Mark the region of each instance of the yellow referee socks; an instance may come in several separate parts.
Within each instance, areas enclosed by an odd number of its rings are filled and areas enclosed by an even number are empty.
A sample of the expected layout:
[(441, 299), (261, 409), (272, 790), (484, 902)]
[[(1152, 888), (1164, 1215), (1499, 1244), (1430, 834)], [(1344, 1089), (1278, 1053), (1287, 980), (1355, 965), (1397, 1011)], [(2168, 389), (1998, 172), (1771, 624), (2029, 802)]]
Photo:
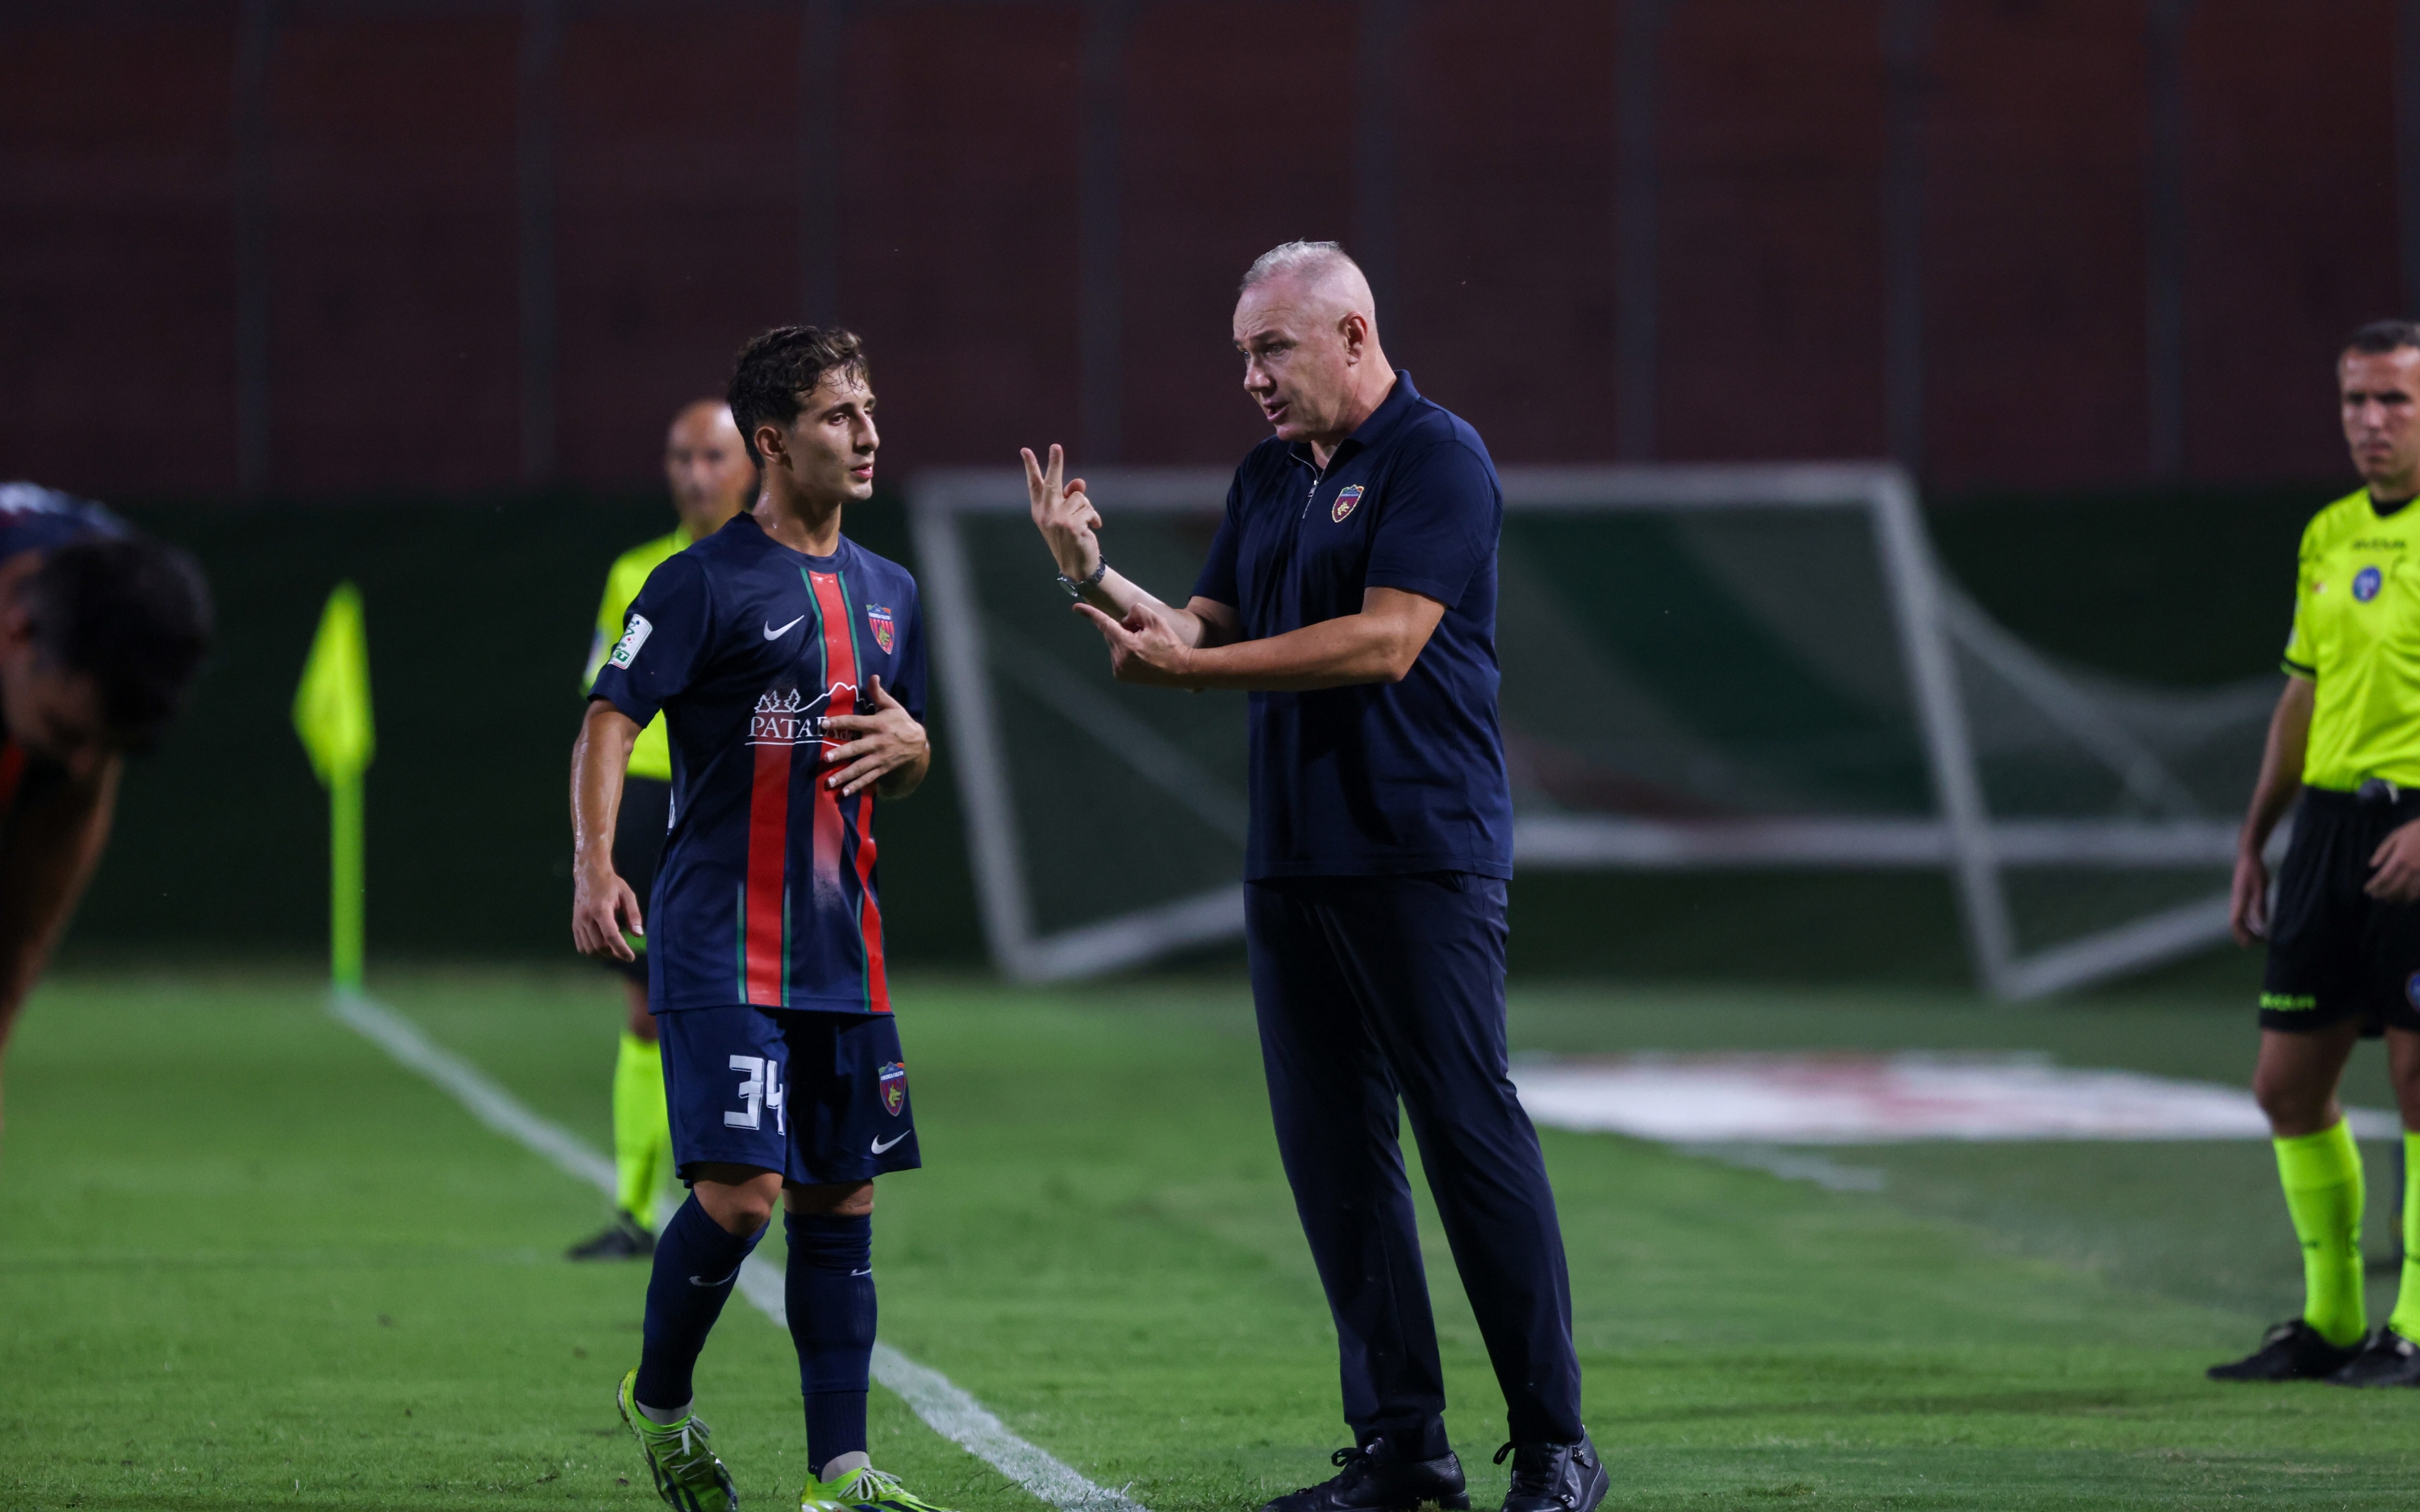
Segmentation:
[(2407, 1131), (2403, 1134), (2405, 1180), (2401, 1218), (2403, 1258), (2397, 1301), (2388, 1325), (2401, 1337), (2420, 1342), (2420, 1134)]
[(2343, 1347), (2358, 1342), (2366, 1332), (2359, 1237), (2364, 1203), (2363, 1173), (2358, 1150), (2347, 1122), (2342, 1120), (2317, 1134), (2273, 1140), (2282, 1185), (2304, 1254), (2306, 1288), (2304, 1320), (2332, 1344)]
[(673, 1177), (673, 1161), (659, 1047), (625, 1030), (621, 1037), (613, 1090), (613, 1116), (618, 1206), (652, 1233), (655, 1228), (655, 1196)]

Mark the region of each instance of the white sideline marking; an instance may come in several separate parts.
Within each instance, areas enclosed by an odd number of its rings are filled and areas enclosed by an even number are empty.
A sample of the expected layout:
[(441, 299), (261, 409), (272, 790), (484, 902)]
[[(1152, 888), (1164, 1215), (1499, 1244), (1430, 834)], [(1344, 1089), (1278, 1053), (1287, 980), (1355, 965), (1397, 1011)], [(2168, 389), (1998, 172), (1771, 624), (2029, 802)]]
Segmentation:
[[(1919, 1140), (2195, 1140), (2270, 1137), (2269, 1126), (2248, 1090), (2117, 1071), (2059, 1067), (2036, 1055), (1715, 1054), (1640, 1055), (1516, 1062), (1512, 1073), (1523, 1105), (1539, 1123), (1574, 1130), (1613, 1132), (1681, 1146), (1730, 1145), (1736, 1164), (1740, 1147), (1870, 1144)], [(2347, 1118), (2357, 1136), (2396, 1138), (2401, 1123), (2391, 1112), (2350, 1108)], [(1811, 1180), (1812, 1171), (1776, 1172)]]
[[(876, 1343), (872, 1362), (873, 1379), (901, 1397), (932, 1428), (1063, 1512), (1149, 1512), (1122, 1492), (1100, 1487), (1046, 1451), (1016, 1435), (979, 1401), (943, 1376), (889, 1346)], [(530, 1110), (475, 1067), (432, 1041), (411, 1021), (359, 994), (338, 991), (330, 995), (330, 1013), (455, 1098), (481, 1122), (539, 1154), (574, 1178), (612, 1196), (616, 1188), (613, 1164), (566, 1129)], [(737, 1289), (777, 1324), (786, 1325), (783, 1276), (768, 1262), (752, 1255), (743, 1268)]]

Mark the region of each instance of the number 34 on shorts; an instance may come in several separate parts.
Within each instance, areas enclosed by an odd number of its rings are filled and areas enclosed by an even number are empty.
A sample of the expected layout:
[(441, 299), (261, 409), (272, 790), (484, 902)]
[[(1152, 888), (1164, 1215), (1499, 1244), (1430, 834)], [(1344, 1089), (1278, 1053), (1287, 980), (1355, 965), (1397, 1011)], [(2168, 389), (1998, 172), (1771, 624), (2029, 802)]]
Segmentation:
[(734, 1165), (781, 1172), (788, 1182), (807, 1184), (851, 1182), (921, 1165), (906, 1063), (895, 1020), (890, 1013), (842, 1013), (736, 1006), (672, 1011), (657, 1014), (675, 1157), (684, 1178), (700, 1164)]

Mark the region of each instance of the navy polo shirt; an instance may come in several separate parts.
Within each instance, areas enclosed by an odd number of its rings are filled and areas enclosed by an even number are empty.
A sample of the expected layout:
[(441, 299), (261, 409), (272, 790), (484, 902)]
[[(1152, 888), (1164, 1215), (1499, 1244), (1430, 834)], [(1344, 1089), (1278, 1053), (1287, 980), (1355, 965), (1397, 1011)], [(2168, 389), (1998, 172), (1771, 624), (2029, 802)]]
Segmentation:
[(1494, 641), (1502, 488), (1485, 446), (1471, 426), (1418, 393), (1408, 373), (1399, 369), (1391, 393), (1320, 471), (1308, 446), (1270, 438), (1250, 451), (1231, 483), (1224, 517), (1193, 594), (1238, 609), (1246, 639), (1264, 639), (1359, 610), (1368, 587), (1417, 592), (1447, 606), (1441, 621), (1402, 683), (1250, 694), (1248, 879), (1461, 871), (1506, 879), (1512, 869), (1512, 801), (1497, 712), (1499, 673)]

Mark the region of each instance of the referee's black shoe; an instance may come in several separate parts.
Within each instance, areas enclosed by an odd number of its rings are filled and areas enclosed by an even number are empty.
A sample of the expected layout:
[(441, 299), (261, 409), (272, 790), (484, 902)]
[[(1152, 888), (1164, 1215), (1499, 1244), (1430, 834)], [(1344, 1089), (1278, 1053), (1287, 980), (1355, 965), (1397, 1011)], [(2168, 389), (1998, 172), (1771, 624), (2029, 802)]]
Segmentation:
[(1261, 1512), (1414, 1512), (1415, 1508), (1432, 1505), (1451, 1512), (1466, 1512), (1469, 1505), (1464, 1473), (1457, 1457), (1450, 1452), (1438, 1458), (1416, 1461), (1400, 1458), (1385, 1437), (1378, 1437), (1363, 1447), (1337, 1449), (1331, 1458), (1341, 1473), (1327, 1481), (1270, 1500)]
[(2420, 1386), (2420, 1345), (2397, 1333), (2391, 1327), (2381, 1327), (2373, 1335), (2366, 1347), (2342, 1367), (2325, 1378), (2330, 1383), (2354, 1387)]
[(655, 1244), (655, 1237), (626, 1211), (617, 1210), (613, 1224), (594, 1237), (569, 1249), (566, 1257), (574, 1260), (627, 1260), (651, 1257)]
[(2242, 1360), (2211, 1367), (2207, 1372), (2211, 1380), (2227, 1381), (2279, 1381), (2327, 1379), (2351, 1362), (2363, 1350), (2358, 1343), (2344, 1348), (2330, 1343), (2304, 1320), (2299, 1318), (2272, 1327), (2264, 1336), (2259, 1350)]
[(1577, 1443), (1504, 1444), (1494, 1458), (1499, 1465), (1509, 1454), (1514, 1460), (1502, 1512), (1593, 1512), (1608, 1492), (1610, 1476), (1586, 1433)]

